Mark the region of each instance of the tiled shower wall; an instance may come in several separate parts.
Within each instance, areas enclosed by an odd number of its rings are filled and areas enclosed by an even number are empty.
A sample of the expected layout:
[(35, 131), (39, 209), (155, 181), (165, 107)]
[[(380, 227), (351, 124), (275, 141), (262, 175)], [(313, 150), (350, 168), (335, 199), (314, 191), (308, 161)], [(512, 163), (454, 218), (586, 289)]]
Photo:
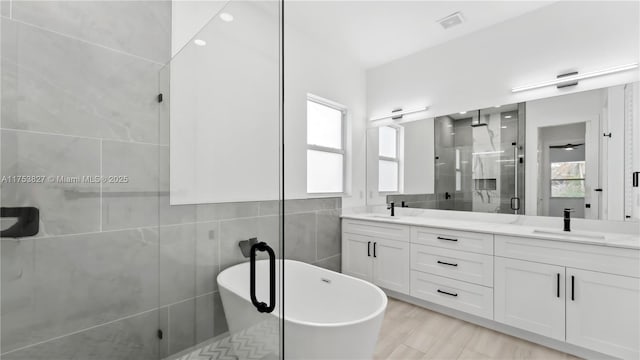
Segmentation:
[[(37, 206), (41, 212), (40, 232), (35, 238), (1, 239), (2, 294), (2, 359), (157, 359), (227, 331), (215, 278), (220, 269), (244, 261), (236, 242), (255, 236), (277, 247), (279, 229), (278, 202), (168, 206), (168, 144), (157, 101), (159, 71), (170, 58), (171, 4), (167, 1), (100, 2), (96, 1), (1, 1), (2, 112), (0, 120), (1, 162), (0, 175), (91, 176), (128, 176), (128, 183), (1, 183), (1, 206)], [(340, 198), (286, 201), (285, 208), (286, 257), (340, 270)], [(163, 329), (163, 340), (157, 338), (157, 329)]]

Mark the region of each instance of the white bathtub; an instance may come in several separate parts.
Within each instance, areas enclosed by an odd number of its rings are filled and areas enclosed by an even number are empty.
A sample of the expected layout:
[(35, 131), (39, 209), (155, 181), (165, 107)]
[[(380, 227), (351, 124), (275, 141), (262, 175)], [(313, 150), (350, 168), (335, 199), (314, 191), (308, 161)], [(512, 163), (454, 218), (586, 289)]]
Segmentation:
[[(359, 279), (293, 260), (285, 260), (285, 286), (284, 329), (285, 359), (372, 359), (387, 303), (387, 297), (377, 286)], [(269, 323), (273, 330), (267, 340), (279, 355), (278, 325), (282, 322), (277, 320), (281, 313), (280, 294), (277, 298), (275, 310), (270, 314), (260, 314), (250, 302), (249, 289), (249, 263), (247, 262), (226, 269), (219, 274), (217, 279), (227, 321), (231, 334), (237, 334), (261, 323)], [(256, 292), (258, 301), (268, 302), (268, 260), (256, 261)], [(277, 261), (277, 284), (279, 285), (281, 261)]]

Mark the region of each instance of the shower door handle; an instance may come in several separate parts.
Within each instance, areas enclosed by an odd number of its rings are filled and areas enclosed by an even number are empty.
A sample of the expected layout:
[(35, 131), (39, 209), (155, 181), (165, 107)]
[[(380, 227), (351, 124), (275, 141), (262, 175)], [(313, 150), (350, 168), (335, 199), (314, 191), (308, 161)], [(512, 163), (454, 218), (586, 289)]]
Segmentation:
[[(250, 295), (252, 303), (260, 313), (270, 313), (275, 309), (276, 285), (275, 260), (275, 254), (272, 248), (264, 242), (260, 242), (252, 245), (250, 253)], [(256, 295), (256, 268), (255, 264), (257, 251), (266, 251), (269, 256), (269, 299), (270, 303), (268, 306), (266, 303), (258, 301)]]
[(520, 210), (520, 198), (518, 197), (512, 197), (510, 201), (510, 204), (511, 210), (516, 210), (514, 211)]

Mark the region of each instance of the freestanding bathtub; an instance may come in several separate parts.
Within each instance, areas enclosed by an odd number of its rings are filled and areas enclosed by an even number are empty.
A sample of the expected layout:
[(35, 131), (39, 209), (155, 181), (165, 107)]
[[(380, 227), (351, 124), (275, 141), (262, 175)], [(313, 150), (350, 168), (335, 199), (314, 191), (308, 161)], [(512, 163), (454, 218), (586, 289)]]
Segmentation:
[[(362, 280), (297, 261), (284, 260), (285, 277), (284, 282), (284, 357), (288, 359), (372, 359), (387, 304), (387, 297), (377, 286)], [(249, 288), (249, 278), (250, 264), (247, 262), (230, 267), (221, 272), (217, 278), (224, 310), (231, 334), (238, 334), (259, 324), (272, 324), (271, 340), (279, 356), (278, 330), (282, 322), (278, 321), (281, 314), (281, 294), (277, 297), (275, 309), (271, 314), (259, 313), (250, 301)], [(258, 260), (256, 264), (256, 293), (258, 300), (269, 302), (268, 260)], [(277, 261), (276, 272), (276, 285), (279, 285), (282, 261)]]

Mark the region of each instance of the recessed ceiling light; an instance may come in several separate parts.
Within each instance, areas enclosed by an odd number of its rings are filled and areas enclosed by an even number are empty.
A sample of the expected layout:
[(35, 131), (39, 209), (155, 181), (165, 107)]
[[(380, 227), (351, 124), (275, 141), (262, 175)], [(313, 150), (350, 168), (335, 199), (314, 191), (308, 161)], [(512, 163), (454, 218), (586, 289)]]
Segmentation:
[(508, 127), (506, 126), (501, 126), (502, 129), (506, 129)]
[(200, 39), (195, 39), (194, 42), (195, 45), (200, 46), (204, 46), (208, 43), (204, 40)]
[(444, 29), (448, 29), (452, 27), (463, 23), (464, 19), (461, 13), (460, 12), (456, 12), (443, 18), (437, 21)]
[(506, 117), (505, 115), (505, 119), (509, 119), (513, 117), (511, 115), (507, 115)]
[(494, 107), (496, 108), (500, 108), (502, 106), (498, 105), (496, 106)]
[(230, 22), (234, 20), (233, 14), (232, 16), (231, 14), (224, 12), (226, 13), (221, 13), (220, 16), (221, 19), (226, 22)]
[(461, 111), (463, 112), (459, 112), (459, 114), (463, 115), (467, 113), (467, 111)]

